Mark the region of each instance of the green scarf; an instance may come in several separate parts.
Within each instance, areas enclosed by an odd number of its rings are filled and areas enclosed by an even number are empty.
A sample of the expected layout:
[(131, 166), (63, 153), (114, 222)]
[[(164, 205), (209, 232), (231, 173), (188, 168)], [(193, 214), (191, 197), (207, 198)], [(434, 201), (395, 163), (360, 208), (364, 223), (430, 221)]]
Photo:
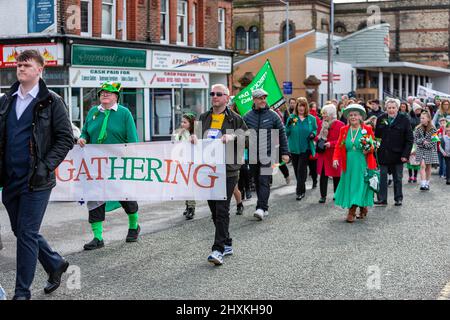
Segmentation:
[(107, 136), (107, 132), (106, 132), (108, 120), (109, 119), (110, 111), (109, 109), (105, 110), (104, 109), (105, 118), (104, 118), (100, 133), (97, 141), (100, 145), (101, 144), (106, 140)]

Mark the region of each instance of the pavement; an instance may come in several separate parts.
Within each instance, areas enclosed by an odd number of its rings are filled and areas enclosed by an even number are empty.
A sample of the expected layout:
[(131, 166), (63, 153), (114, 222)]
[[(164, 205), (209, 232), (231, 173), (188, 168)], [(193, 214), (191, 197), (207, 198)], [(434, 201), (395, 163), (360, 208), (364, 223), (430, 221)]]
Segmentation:
[[(421, 192), (418, 185), (404, 184), (404, 203), (402, 207), (393, 206), (393, 188), (389, 188), (389, 206), (370, 208), (367, 219), (350, 224), (345, 222), (346, 211), (332, 204), (332, 187), (330, 182), (327, 204), (318, 204), (319, 192), (308, 183), (306, 198), (301, 201), (295, 201), (295, 177), (290, 185), (286, 185), (280, 173), (275, 176), (270, 202), (269, 218), (259, 222), (253, 217), (255, 197), (245, 203), (244, 215), (236, 217), (234, 199), (232, 203), (230, 232), (233, 239), (234, 255), (226, 257), (224, 265), (215, 268), (206, 261), (214, 238), (214, 229), (206, 203), (199, 203), (194, 220), (186, 221), (182, 215), (184, 202), (148, 203), (140, 205), (142, 236), (138, 243), (128, 244), (124, 241), (127, 230), (126, 214), (120, 209), (108, 215), (105, 225), (105, 248), (89, 252), (82, 252), (82, 245), (92, 239), (87, 220), (86, 209), (74, 203), (50, 203), (41, 232), (54, 248), (63, 254), (72, 265), (60, 289), (47, 297), (41, 292), (47, 277), (42, 267), (38, 267), (32, 290), (34, 299), (215, 299), (343, 299), (347, 300), (362, 299), (450, 299), (450, 186), (436, 176), (432, 175), (431, 192)], [(0, 283), (10, 298), (13, 294), (15, 271), (15, 240), (10, 231), (6, 212), (2, 209), (0, 216), (4, 248), (0, 253)]]

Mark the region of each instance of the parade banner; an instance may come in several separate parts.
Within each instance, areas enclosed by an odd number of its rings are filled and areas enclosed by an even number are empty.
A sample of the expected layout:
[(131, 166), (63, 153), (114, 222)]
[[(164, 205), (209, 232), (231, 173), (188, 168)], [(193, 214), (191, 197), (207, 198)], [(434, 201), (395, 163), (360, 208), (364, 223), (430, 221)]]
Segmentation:
[(226, 200), (226, 180), (225, 145), (219, 140), (200, 140), (195, 145), (188, 142), (163, 142), (107, 145), (87, 145), (83, 148), (76, 146), (68, 154), (65, 159), (55, 171), (57, 186), (53, 189), (50, 201), (129, 201), (200, 200)]
[(435, 90), (433, 90), (424, 86), (419, 85), (417, 90), (418, 94), (417, 93), (418, 98), (429, 99), (433, 99), (437, 96), (441, 98), (450, 99), (450, 95), (445, 93), (440, 92)]
[(233, 101), (235, 102), (240, 114), (243, 116), (252, 109), (253, 101), (252, 96), (252, 92), (257, 89), (262, 88), (268, 93), (267, 102), (270, 107), (278, 108), (285, 103), (285, 100), (272, 68), (269, 60), (267, 60), (263, 67), (260, 70), (251, 83), (247, 87), (237, 94)]

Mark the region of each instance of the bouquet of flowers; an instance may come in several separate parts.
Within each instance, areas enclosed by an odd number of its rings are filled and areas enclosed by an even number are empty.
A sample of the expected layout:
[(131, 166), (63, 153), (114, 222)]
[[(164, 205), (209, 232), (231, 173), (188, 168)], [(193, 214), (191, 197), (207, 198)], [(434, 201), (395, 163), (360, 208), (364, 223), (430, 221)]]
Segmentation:
[(367, 132), (364, 128), (361, 132), (363, 135), (364, 136), (360, 139), (360, 143), (362, 147), (363, 151), (369, 152), (373, 152), (375, 149), (376, 142), (374, 142), (372, 138)]

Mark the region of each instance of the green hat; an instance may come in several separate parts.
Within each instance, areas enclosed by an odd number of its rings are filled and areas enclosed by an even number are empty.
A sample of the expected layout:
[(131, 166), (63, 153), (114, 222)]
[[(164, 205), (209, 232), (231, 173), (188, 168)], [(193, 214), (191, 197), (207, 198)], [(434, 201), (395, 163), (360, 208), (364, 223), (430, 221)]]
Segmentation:
[(121, 83), (117, 82), (112, 82), (108, 81), (103, 83), (97, 93), (98, 97), (102, 91), (106, 91), (110, 92), (115, 93), (118, 95), (120, 95)]
[(356, 103), (348, 105), (343, 111), (343, 114), (345, 118), (348, 118), (348, 113), (352, 111), (356, 111), (360, 113), (363, 119), (365, 119), (367, 115), (364, 107), (358, 104), (354, 104)]

